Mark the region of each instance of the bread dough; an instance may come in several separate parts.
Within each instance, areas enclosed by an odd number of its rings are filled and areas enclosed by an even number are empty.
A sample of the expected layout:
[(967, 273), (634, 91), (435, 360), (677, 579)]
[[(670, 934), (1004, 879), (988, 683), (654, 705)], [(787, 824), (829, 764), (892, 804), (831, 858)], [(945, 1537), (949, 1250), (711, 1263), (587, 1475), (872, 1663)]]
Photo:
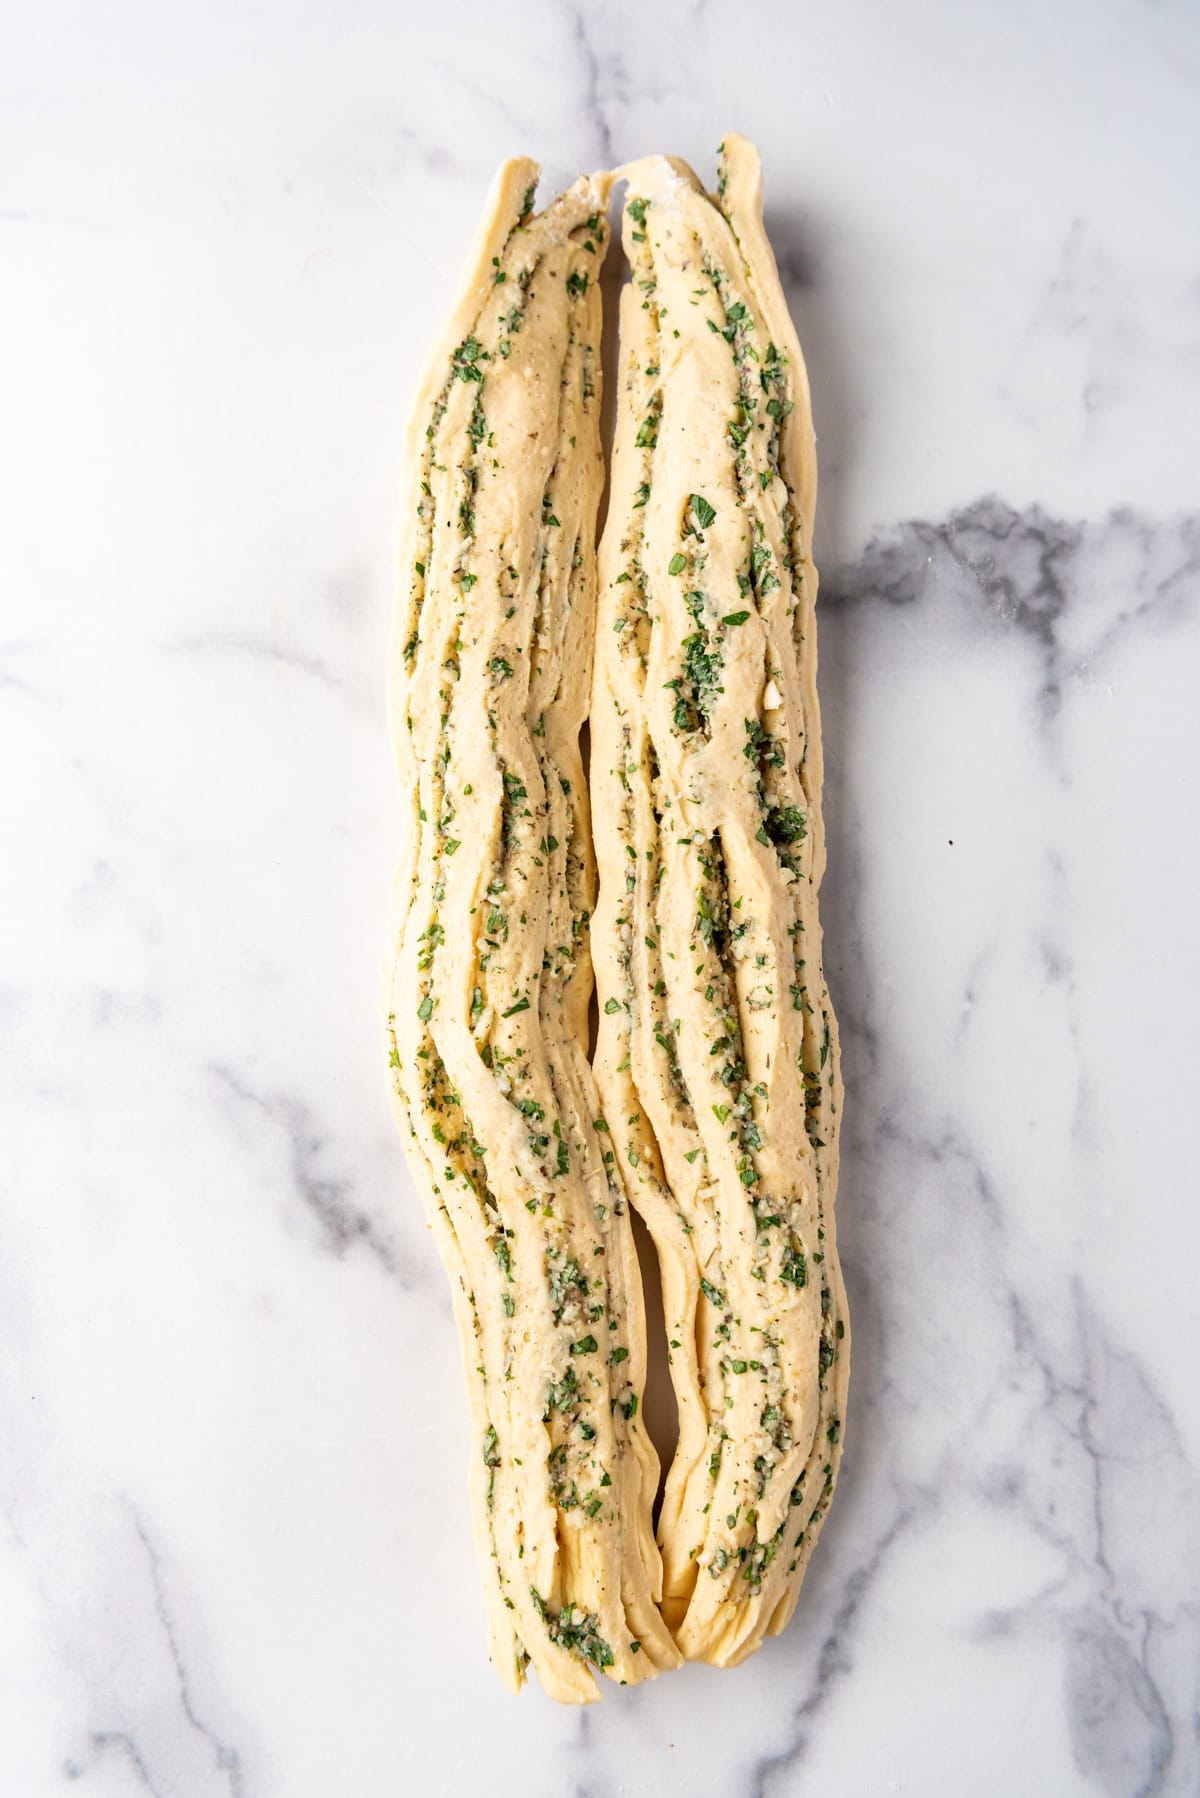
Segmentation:
[(817, 897), (824, 861), (812, 556), (815, 454), (806, 372), (762, 224), (761, 167), (752, 145), (732, 136), (723, 145), (718, 196), (710, 199), (686, 164), (656, 157), (628, 166), (623, 235), (633, 277), (622, 297), (618, 417), (603, 545), (591, 722), (591, 792), (601, 888), (593, 932), (601, 1017), (595, 1072), (623, 1174), (658, 1248), (680, 1431), (658, 1528), (665, 1569), (664, 1612), (685, 1655), (728, 1666), (742, 1660), (789, 1619), (840, 1463), (849, 1357), (846, 1305), (833, 1234), (841, 1089), (836, 1025), (822, 973)]
[(396, 892), (387, 1037), (397, 1114), (452, 1286), (472, 1415), (471, 1492), (476, 1543), (485, 1581), (491, 1655), (508, 1685), (519, 1688), (530, 1660), (552, 1698), (583, 1703), (597, 1696), (594, 1668), (631, 1685), (681, 1658), (658, 1611), (662, 1569), (650, 1519), (659, 1465), (639, 1412), (645, 1377), (644, 1312), (624, 1187), (586, 1057), (594, 871), (579, 740), (588, 697), (595, 596), (595, 518), (604, 475), (599, 439), (601, 268), (610, 177), (586, 178), (534, 216), (537, 164), (519, 159), (500, 170), (474, 250), (463, 293), (429, 365), (411, 425), (402, 596), (391, 667), (391, 715), (409, 826)]

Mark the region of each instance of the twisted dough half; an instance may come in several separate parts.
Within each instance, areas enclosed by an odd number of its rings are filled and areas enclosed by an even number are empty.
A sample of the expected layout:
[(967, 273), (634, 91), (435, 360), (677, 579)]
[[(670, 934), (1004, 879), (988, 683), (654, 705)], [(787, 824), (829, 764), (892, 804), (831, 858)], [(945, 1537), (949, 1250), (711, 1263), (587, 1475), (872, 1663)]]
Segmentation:
[(601, 1018), (595, 1071), (624, 1176), (658, 1248), (680, 1432), (658, 1528), (665, 1569), (664, 1612), (685, 1655), (727, 1666), (743, 1659), (788, 1620), (838, 1473), (849, 1359), (846, 1307), (833, 1230), (840, 1081), (836, 1024), (823, 977), (817, 895), (824, 862), (812, 555), (815, 450), (806, 373), (762, 223), (761, 163), (751, 144), (732, 136), (723, 144), (715, 199), (683, 163), (656, 157), (628, 166), (623, 237), (633, 276), (621, 299), (620, 387), (608, 517), (602, 544), (591, 726), (591, 784), (600, 884), (594, 939)]
[(608, 176), (584, 179), (535, 216), (536, 164), (516, 160), (498, 175), (459, 303), (429, 365), (411, 428), (404, 561), (407, 589), (399, 609), (391, 672), (392, 726), (409, 817), (395, 900), (389, 1030), (395, 1108), (453, 1290), (473, 1422), (472, 1513), (487, 1595), (491, 1655), (507, 1684), (518, 1688), (530, 1660), (551, 1697), (581, 1703), (597, 1696), (594, 1669), (631, 1684), (680, 1659), (658, 1610), (662, 1568), (650, 1521), (659, 1465), (639, 1412), (646, 1370), (642, 1295), (623, 1183), (586, 1057), (594, 873), (579, 738), (588, 698), (595, 597), (595, 517), (604, 474), (599, 441), (599, 269), (607, 243)]

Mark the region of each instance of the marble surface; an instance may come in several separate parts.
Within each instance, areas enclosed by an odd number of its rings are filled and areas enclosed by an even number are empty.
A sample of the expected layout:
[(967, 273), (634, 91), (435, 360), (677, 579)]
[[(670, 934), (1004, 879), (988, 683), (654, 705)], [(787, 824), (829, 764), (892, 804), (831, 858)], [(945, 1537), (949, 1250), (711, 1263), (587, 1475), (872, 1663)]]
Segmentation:
[[(0, 841), (0, 1793), (365, 1798), (413, 1793), (778, 1798), (783, 1794), (1185, 1794), (1200, 1786), (1200, 1444), (1196, 1099), (1200, 318), (1200, 13), (1187, 4), (828, 6), (486, 6), (49, 4), (10, 17), (0, 75)], [(840, 1219), (856, 1334), (845, 1478), (792, 1629), (734, 1675), (695, 1667), (580, 1714), (506, 1696), (486, 1662), (465, 1502), (466, 1429), (448, 1299), (386, 1109), (376, 1003), (398, 813), (382, 711), (402, 424), (422, 352), (449, 299), (494, 163), (519, 149), (541, 156), (550, 179), (661, 147), (706, 168), (724, 128), (761, 142), (771, 226), (811, 367), (821, 451), (821, 655), (829, 779), (828, 977), (843, 1020), (848, 1095)]]

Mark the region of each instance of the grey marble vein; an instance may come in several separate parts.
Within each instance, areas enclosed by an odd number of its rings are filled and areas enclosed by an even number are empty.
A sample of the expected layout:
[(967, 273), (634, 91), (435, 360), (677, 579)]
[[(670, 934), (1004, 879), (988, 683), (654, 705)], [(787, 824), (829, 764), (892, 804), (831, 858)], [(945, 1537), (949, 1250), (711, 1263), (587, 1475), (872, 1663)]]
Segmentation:
[(329, 1170), (329, 1140), (316, 1128), (307, 1104), (288, 1094), (262, 1091), (231, 1066), (213, 1063), (208, 1072), (244, 1111), (265, 1119), (281, 1135), (287, 1147), (291, 1185), (305, 1211), (316, 1222), (322, 1242), (340, 1259), (355, 1247), (363, 1247), (389, 1276), (405, 1285), (408, 1276), (395, 1243), (368, 1211), (356, 1203), (352, 1181)]
[(243, 632), (212, 631), (199, 636), (185, 636), (174, 639), (168, 646), (171, 651), (183, 655), (203, 657), (244, 657), (283, 669), (294, 670), (310, 677), (321, 685), (333, 689), (345, 688), (346, 681), (331, 669), (322, 658), (279, 640)]
[(8, 640), (0, 643), (0, 693), (8, 692), (39, 703), (50, 705), (58, 702), (58, 696), (51, 693), (27, 668), (31, 661), (36, 665), (45, 654), (47, 646), (42, 640)]
[[(1060, 708), (1063, 682), (1095, 665), (1122, 632), (1150, 625), (1163, 627), (1192, 618), (1200, 607), (1200, 513), (1157, 522), (1122, 507), (1096, 522), (1061, 519), (1036, 505), (1020, 511), (993, 494), (939, 522), (913, 521), (879, 533), (857, 560), (824, 576), (821, 592), (822, 611), (865, 603), (912, 607), (940, 593), (957, 599), (962, 615), (979, 626), (1017, 632), (1035, 648), (1044, 669), (1038, 697), (1042, 719), (1049, 723)], [(1118, 591), (1105, 593), (1097, 565), (1107, 553), (1120, 558)]]
[[(208, 1744), (215, 1767), (233, 1798), (243, 1798), (245, 1788), (240, 1754), (235, 1746), (225, 1741), (198, 1713), (185, 1662), (172, 1616), (161, 1558), (140, 1514), (133, 1509), (133, 1523), (146, 1556), (153, 1588), (156, 1615), (175, 1671), (180, 1706), (188, 1726)], [(135, 1751), (136, 1765), (143, 1765)]]
[(571, 22), (573, 43), (581, 66), (583, 85), (582, 99), (584, 115), (601, 167), (611, 167), (621, 158), (616, 146), (610, 115), (609, 85), (620, 77), (620, 62), (608, 66), (605, 58), (613, 53), (600, 47), (593, 33), (594, 12), (578, 0), (574, 0), (566, 10)]
[(773, 1789), (778, 1790), (776, 1775), (788, 1783), (803, 1759), (810, 1731), (816, 1729), (835, 1685), (853, 1673), (855, 1664), (853, 1640), (860, 1613), (891, 1551), (912, 1520), (913, 1507), (906, 1506), (894, 1514), (880, 1538), (870, 1548), (865, 1560), (844, 1577), (837, 1606), (822, 1638), (810, 1687), (792, 1713), (788, 1746), (780, 1753), (771, 1755), (755, 1765), (750, 1774), (747, 1798), (769, 1798)]
[(110, 1755), (115, 1755), (130, 1768), (139, 1785), (154, 1798), (163, 1798), (162, 1788), (155, 1783), (134, 1739), (128, 1732), (117, 1730), (93, 1731), (89, 1744), (93, 1751), (93, 1762), (87, 1766), (73, 1759), (64, 1762), (63, 1771), (68, 1780), (75, 1781), (84, 1778), (96, 1761), (102, 1762)]

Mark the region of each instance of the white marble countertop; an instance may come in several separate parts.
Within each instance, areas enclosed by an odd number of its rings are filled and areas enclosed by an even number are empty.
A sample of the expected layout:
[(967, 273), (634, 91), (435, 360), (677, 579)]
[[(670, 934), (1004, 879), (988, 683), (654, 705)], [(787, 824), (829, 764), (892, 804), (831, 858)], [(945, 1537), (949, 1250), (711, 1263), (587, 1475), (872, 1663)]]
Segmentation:
[[(245, 1798), (668, 1796), (1193, 1794), (1200, 1783), (1200, 1443), (1196, 1099), (1200, 316), (1200, 12), (1185, 3), (769, 7), (658, 6), (146, 5), (50, 1), (9, 20), (0, 79), (0, 842), (0, 1792)], [(577, 1714), (506, 1695), (487, 1663), (465, 1502), (466, 1421), (447, 1295), (386, 1108), (376, 1003), (398, 813), (382, 709), (402, 426), (423, 349), (445, 308), (496, 161), (533, 152), (551, 180), (657, 148), (704, 168), (731, 126), (762, 145), (770, 223), (811, 367), (821, 451), (821, 656), (829, 780), (828, 976), (844, 1023), (847, 1099), (840, 1219), (856, 1335), (844, 1483), (791, 1630), (733, 1675), (695, 1667)]]

